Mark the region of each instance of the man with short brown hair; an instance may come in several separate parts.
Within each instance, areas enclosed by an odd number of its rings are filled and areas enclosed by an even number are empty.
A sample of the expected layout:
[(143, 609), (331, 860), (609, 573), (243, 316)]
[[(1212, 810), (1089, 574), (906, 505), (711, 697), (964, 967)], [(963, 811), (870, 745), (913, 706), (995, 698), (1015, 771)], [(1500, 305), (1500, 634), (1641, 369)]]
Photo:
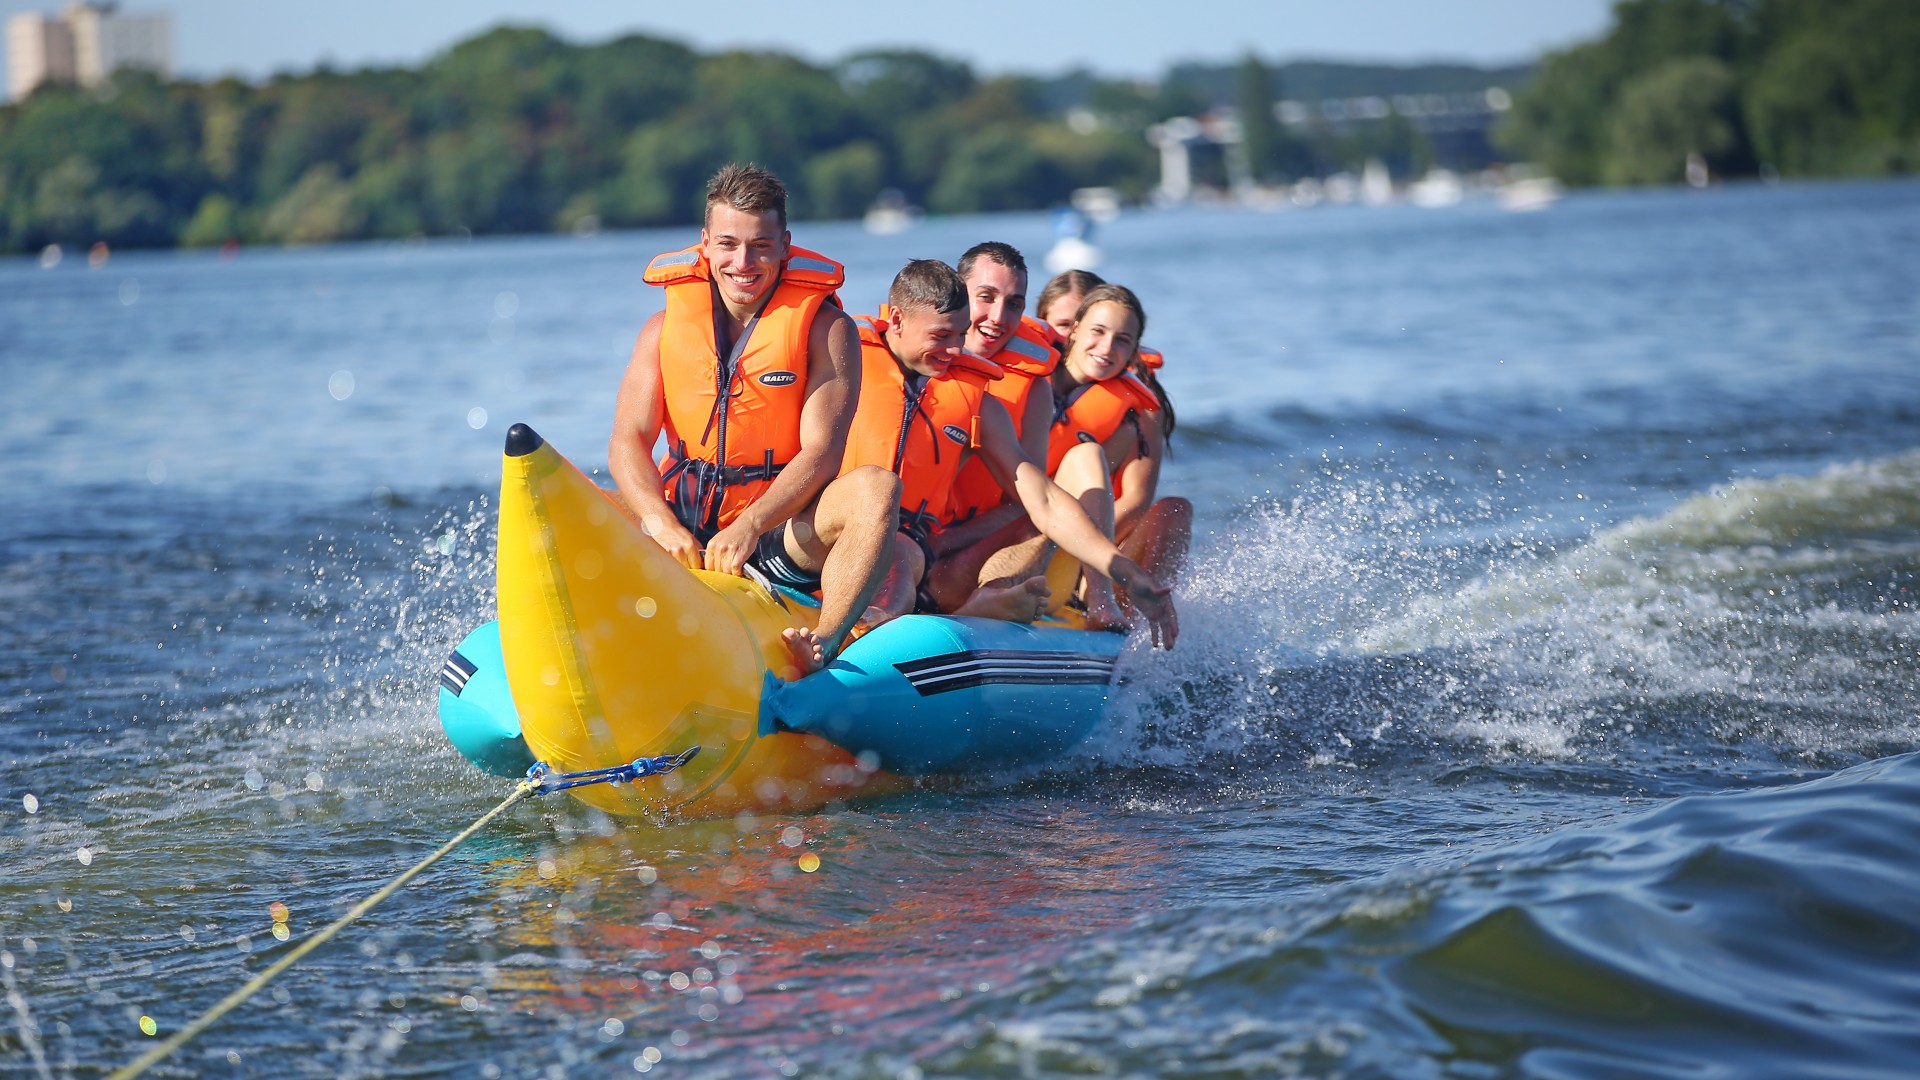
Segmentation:
[[(647, 533), (678, 561), (691, 568), (738, 574), (749, 564), (777, 584), (822, 594), (818, 632), (787, 631), (787, 641), (803, 674), (819, 668), (837, 651), (883, 577), (898, 504), (899, 480), (878, 467), (836, 477), (859, 395), (860, 347), (857, 332), (833, 295), (844, 278), (840, 264), (790, 244), (784, 186), (771, 171), (737, 163), (723, 168), (709, 182), (700, 245), (654, 258), (645, 279), (667, 290), (666, 310), (650, 318), (640, 333), (619, 391), (608, 462), (619, 490)], [(667, 451), (657, 465), (650, 453), (664, 431)]]

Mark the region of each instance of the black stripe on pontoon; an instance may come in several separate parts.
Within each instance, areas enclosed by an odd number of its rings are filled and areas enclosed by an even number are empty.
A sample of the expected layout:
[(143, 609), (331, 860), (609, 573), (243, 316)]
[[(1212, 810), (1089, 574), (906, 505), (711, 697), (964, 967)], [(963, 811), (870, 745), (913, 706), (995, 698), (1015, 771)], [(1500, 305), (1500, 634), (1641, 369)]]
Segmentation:
[(461, 694), (466, 684), (477, 670), (477, 665), (456, 651), (448, 659), (440, 672), (440, 684), (456, 696)]
[(921, 696), (926, 696), (990, 684), (1104, 685), (1110, 681), (1117, 658), (1092, 654), (999, 650), (983, 650), (935, 656), (894, 665)]
[(944, 654), (896, 664), (895, 668), (908, 677), (929, 669), (971, 662), (997, 661), (1001, 660), (1057, 663), (1072, 662), (1090, 662), (1113, 666), (1116, 657), (1098, 654), (1080, 654), (1038, 650), (976, 650)]
[(1072, 673), (1023, 671), (1019, 672), (980, 671), (943, 679), (913, 684), (920, 696), (931, 696), (946, 692), (987, 685), (1022, 684), (1071, 685), (1106, 685), (1113, 674), (1109, 671)]

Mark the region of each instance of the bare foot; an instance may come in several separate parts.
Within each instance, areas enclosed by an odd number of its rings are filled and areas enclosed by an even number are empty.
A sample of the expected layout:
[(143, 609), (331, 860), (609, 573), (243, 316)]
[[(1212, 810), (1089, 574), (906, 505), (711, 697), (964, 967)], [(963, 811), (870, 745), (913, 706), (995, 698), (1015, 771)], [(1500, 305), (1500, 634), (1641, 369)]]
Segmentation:
[(882, 625), (899, 617), (900, 613), (887, 610), (877, 606), (869, 606), (857, 620), (849, 632), (847, 640), (849, 644)]
[(825, 666), (825, 652), (823, 644), (812, 629), (801, 627), (784, 629), (781, 633), (781, 637), (799, 670), (801, 677), (816, 672)]
[(976, 590), (961, 607), (951, 613), (955, 615), (989, 618), (1029, 624), (1046, 609), (1049, 594), (1046, 577), (1034, 576), (1016, 585), (1003, 587), (983, 587)]
[(1086, 627), (1091, 630), (1107, 630), (1126, 631), (1132, 629), (1129, 616), (1116, 597), (1111, 581), (1089, 573), (1086, 578), (1086, 585), (1083, 596), (1086, 608)]

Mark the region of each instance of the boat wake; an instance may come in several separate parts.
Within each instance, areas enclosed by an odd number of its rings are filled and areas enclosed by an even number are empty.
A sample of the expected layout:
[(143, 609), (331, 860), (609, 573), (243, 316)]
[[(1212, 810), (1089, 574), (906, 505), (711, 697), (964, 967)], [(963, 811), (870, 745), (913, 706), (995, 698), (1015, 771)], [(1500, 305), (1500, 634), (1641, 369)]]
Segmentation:
[(1468, 550), (1427, 544), (1425, 535), (1462, 535), (1456, 502), (1402, 482), (1367, 485), (1344, 478), (1285, 505), (1256, 505), (1245, 523), (1201, 552), (1181, 590), (1183, 637), (1178, 651), (1153, 654), (1136, 641), (1125, 656), (1114, 724), (1087, 752), (1102, 767), (1142, 762), (1215, 775), (1293, 775), (1303, 768), (1532, 762), (1561, 766), (1670, 755), (1697, 757), (1699, 765), (1835, 768), (1908, 748), (1920, 733), (1911, 704), (1920, 617), (1920, 452), (1832, 467), (1818, 474), (1735, 481), (1683, 500), (1662, 513), (1602, 527), (1578, 544), (1541, 542), (1522, 524), (1481, 529), (1482, 542)]

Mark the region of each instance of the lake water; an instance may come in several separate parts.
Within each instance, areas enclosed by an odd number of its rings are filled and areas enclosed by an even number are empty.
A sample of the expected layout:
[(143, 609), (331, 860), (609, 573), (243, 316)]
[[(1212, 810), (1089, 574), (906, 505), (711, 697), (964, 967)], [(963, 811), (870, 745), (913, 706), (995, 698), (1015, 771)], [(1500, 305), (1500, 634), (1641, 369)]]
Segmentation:
[[(659, 828), (616, 823), (558, 798), (518, 809), (172, 1058), (161, 1074), (279, 1076), (873, 1076), (1909, 1077), (1920, 1054), (1920, 464), (1920, 183), (1581, 194), (1531, 216), (1490, 206), (1129, 214), (1102, 232), (1106, 273), (1142, 294), (1182, 422), (1166, 484), (1199, 505), (1198, 564), (1179, 590), (1185, 635), (1170, 655), (1131, 643), (1109, 724), (1068, 761), (822, 813)], [(491, 616), (491, 499), (506, 425), (525, 420), (584, 467), (603, 469), (613, 391), (635, 331), (661, 298), (639, 280), (646, 258), (692, 239), (666, 232), (217, 254), (117, 253), (105, 266), (0, 262), (0, 442), (7, 504), (0, 530), (0, 1074), (60, 1078), (115, 1067), (182, 1025), (283, 952), (269, 905), (284, 904), (295, 943), (507, 795), (445, 745), (433, 713), (438, 665), (466, 629)], [(896, 238), (804, 225), (795, 238), (849, 264), (848, 305), (870, 311), (899, 263), (997, 237), (1040, 254), (1048, 224), (1038, 216), (938, 219)]]

